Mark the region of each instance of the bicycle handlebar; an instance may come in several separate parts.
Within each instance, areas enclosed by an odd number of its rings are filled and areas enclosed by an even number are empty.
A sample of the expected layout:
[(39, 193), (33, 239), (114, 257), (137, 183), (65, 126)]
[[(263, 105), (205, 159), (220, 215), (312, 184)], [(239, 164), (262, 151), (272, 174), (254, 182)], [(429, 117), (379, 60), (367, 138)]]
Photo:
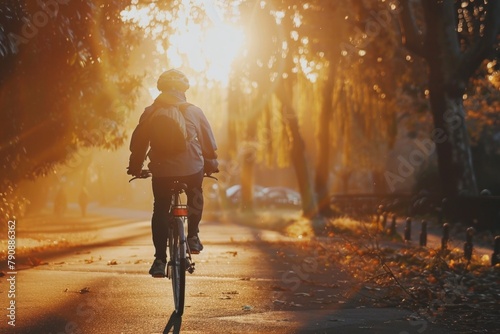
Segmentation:
[(130, 182), (137, 179), (144, 179), (148, 178), (152, 176), (152, 172), (151, 174), (150, 170), (144, 169), (146, 170), (141, 170), (141, 173), (139, 175), (135, 176), (128, 181)]
[[(135, 176), (128, 181), (130, 182), (137, 179), (146, 179), (152, 176), (151, 170), (145, 169), (140, 171), (142, 172), (137, 176)], [(204, 174), (204, 177), (210, 178), (215, 180), (218, 181), (218, 178), (215, 177), (210, 174)]]
[(204, 174), (204, 177), (213, 179), (217, 181), (218, 181), (218, 178), (215, 177), (210, 174)]

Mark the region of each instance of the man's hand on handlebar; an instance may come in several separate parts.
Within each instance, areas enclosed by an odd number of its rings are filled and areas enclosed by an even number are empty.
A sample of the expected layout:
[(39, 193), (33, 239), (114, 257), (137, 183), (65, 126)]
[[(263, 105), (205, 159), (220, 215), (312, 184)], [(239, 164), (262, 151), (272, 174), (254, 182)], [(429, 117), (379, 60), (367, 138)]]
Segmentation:
[(206, 171), (205, 170), (204, 175), (209, 177), (213, 174), (215, 173), (219, 173), (220, 172), (218, 168), (217, 168), (214, 170)]
[(140, 170), (138, 171), (134, 170), (130, 170), (130, 167), (127, 172), (127, 174), (131, 175), (134, 177), (128, 181), (130, 182), (136, 179), (143, 179), (151, 177), (152, 173), (148, 170)]
[(218, 168), (217, 168), (213, 171), (205, 173), (209, 176), (212, 174), (217, 173), (219, 173), (220, 172)]
[(205, 172), (204, 177), (213, 178), (211, 179), (219, 180), (216, 177), (212, 176), (212, 174), (217, 173), (219, 173), (220, 172), (218, 168), (214, 171), (209, 173), (210, 172)]
[(127, 167), (127, 174), (130, 175), (134, 176), (135, 177), (140, 176), (142, 171), (141, 168), (135, 168)]

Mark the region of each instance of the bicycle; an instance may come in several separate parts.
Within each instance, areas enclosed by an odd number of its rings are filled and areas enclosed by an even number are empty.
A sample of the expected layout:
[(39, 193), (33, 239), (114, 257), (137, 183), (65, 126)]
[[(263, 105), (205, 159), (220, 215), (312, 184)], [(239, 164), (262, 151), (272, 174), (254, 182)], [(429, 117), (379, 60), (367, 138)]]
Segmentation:
[[(170, 185), (172, 192), (172, 197), (169, 212), (171, 214), (168, 222), (167, 250), (169, 257), (167, 264), (166, 277), (172, 282), (172, 286), (174, 301), (175, 312), (178, 316), (182, 316), (184, 310), (185, 298), (185, 284), (186, 272), (193, 273), (195, 269), (195, 263), (192, 261), (191, 254), (187, 240), (187, 228), (188, 206), (182, 203), (181, 198), (181, 194), (185, 192), (187, 188), (186, 184), (175, 181)], [(129, 180), (130, 182), (136, 179), (145, 179), (153, 176), (149, 170), (142, 170), (140, 175), (136, 176)]]

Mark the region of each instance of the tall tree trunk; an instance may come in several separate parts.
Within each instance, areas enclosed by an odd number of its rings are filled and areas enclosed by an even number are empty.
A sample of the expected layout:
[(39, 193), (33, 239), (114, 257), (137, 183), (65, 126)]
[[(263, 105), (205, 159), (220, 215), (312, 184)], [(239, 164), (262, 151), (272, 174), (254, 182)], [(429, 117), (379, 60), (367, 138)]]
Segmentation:
[(388, 190), (387, 183), (384, 176), (384, 171), (380, 169), (373, 169), (371, 170), (373, 185), (373, 193), (376, 194), (380, 195), (387, 194)]
[(247, 147), (244, 147), (240, 157), (241, 164), (241, 188), (240, 209), (244, 212), (252, 212), (254, 208), (254, 178), (255, 156), (255, 150), (248, 145)]
[(319, 117), (317, 138), (318, 152), (315, 179), (315, 188), (318, 201), (318, 210), (321, 215), (326, 216), (330, 216), (332, 212), (330, 205), (329, 180), (330, 147), (330, 125), (333, 108), (333, 91), (335, 72), (335, 66), (331, 62), (330, 67), (329, 74), (322, 92), (323, 98), (323, 102)]
[(341, 184), (341, 190), (342, 194), (348, 194), (352, 192), (349, 189), (350, 179), (352, 175), (353, 170), (351, 168), (343, 167), (339, 174), (340, 174)]
[(318, 207), (311, 176), (309, 162), (305, 150), (305, 144), (301, 135), (297, 116), (295, 111), (290, 102), (292, 99), (292, 90), (290, 86), (286, 86), (291, 84), (285, 80), (284, 80), (275, 92), (282, 104), (282, 111), (283, 117), (288, 127), (290, 135), (291, 146), (290, 155), (297, 179), (302, 200), (303, 216), (309, 218), (313, 218), (317, 216), (318, 212)]
[(451, 28), (456, 26), (455, 11), (452, 1), (448, 1), (444, 4), (425, 4), (426, 16), (426, 24), (429, 30), (433, 32), (426, 35), (425, 48), (426, 59), (429, 65), (429, 80), (430, 102), (435, 127), (433, 131), (432, 138), (436, 145), (438, 159), (439, 173), (441, 179), (443, 195), (452, 197), (463, 194), (477, 195), (477, 186), (473, 166), (468, 134), (465, 122), (465, 112), (463, 104), (463, 95), (468, 79), (461, 77), (459, 65), (460, 53), (456, 33)]
[(288, 105), (284, 105), (282, 109), (288, 124), (292, 143), (291, 146), (291, 158), (292, 162), (298, 182), (299, 190), (301, 194), (302, 202), (303, 215), (308, 218), (312, 218), (316, 216), (318, 207), (316, 198), (314, 194), (314, 190), (310, 172), (310, 168), (308, 159), (305, 153), (305, 144), (300, 133), (298, 121), (294, 109)]
[[(241, 91), (238, 88), (238, 80), (241, 76), (241, 66), (235, 66), (230, 76), (228, 95), (229, 123), (229, 149), (236, 155), (239, 160), (240, 166), (240, 201), (239, 206), (242, 211), (251, 213), (254, 209), (254, 170), (256, 157), (256, 153), (253, 144), (256, 140), (257, 134), (257, 118), (253, 117), (249, 119), (245, 119), (244, 115), (249, 113), (243, 106)], [(244, 140), (244, 144), (237, 146), (236, 143)], [(241, 118), (245, 120), (245, 124), (241, 124)]]
[(403, 32), (403, 41), (408, 49), (427, 60), (429, 67), (430, 102), (435, 128), (432, 134), (432, 138), (436, 144), (443, 195), (449, 197), (454, 197), (460, 195), (477, 195), (478, 191), (472, 163), (470, 146), (465, 121), (465, 113), (462, 97), (470, 77), (487, 57), (497, 42), (497, 36), (500, 31), (500, 1), (489, 1), (484, 5), (486, 12), (485, 19), (481, 21), (482, 31), (475, 31), (475, 38), (465, 47), (459, 44), (460, 40), (457, 31), (457, 8), (454, 0), (424, 0), (420, 1), (424, 16), (425, 29), (419, 29), (411, 0), (401, 0), (402, 9), (400, 15)]
[[(472, 158), (468, 134), (465, 123), (465, 112), (462, 97), (446, 91), (445, 87), (436, 87), (438, 84), (431, 84), (430, 89), (430, 100), (435, 129), (433, 131), (432, 138), (436, 146), (438, 161), (439, 172), (443, 195), (449, 197), (453, 197), (459, 195), (478, 195), (476, 180), (472, 162)], [(442, 78), (432, 78), (439, 76), (439, 72), (435, 71), (431, 71), (430, 76), (431, 83), (444, 79)]]

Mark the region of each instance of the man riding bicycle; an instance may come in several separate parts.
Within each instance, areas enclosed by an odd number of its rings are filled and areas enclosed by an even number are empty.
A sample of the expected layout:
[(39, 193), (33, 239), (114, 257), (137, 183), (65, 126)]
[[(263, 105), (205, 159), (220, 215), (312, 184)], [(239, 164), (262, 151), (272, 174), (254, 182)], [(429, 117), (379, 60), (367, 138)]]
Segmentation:
[[(217, 148), (214, 136), (207, 118), (199, 107), (187, 103), (185, 93), (190, 86), (188, 79), (183, 73), (177, 70), (172, 69), (162, 73), (157, 82), (157, 88), (161, 93), (152, 104), (145, 109), (131, 137), (130, 148), (131, 153), (129, 161), (128, 175), (140, 176), (146, 155), (150, 161), (148, 167), (152, 174), (152, 189), (154, 197), (153, 213), (151, 221), (153, 242), (155, 249), (155, 259), (149, 272), (153, 277), (160, 277), (165, 274), (166, 262), (166, 243), (168, 230), (165, 222), (169, 219), (169, 210), (172, 193), (169, 185), (175, 180), (188, 185), (186, 192), (189, 209), (188, 224), (188, 244), (192, 254), (197, 254), (202, 250), (203, 246), (198, 236), (200, 220), (202, 216), (203, 204), (202, 181), (205, 174), (218, 173)], [(163, 154), (150, 145), (150, 123), (151, 115), (158, 109), (165, 108), (172, 105), (178, 106), (183, 113), (188, 140), (184, 151), (170, 155)]]

